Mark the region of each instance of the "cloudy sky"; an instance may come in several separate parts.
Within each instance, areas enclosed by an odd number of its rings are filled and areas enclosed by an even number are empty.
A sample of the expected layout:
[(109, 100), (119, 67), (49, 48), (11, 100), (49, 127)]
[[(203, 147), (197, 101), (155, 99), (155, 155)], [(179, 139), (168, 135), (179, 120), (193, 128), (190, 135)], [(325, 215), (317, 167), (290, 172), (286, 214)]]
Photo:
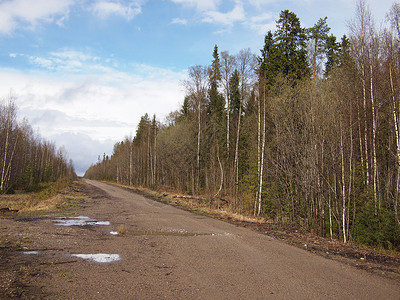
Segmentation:
[[(0, 99), (5, 100), (11, 92), (15, 96), (20, 118), (26, 117), (34, 129), (43, 137), (65, 148), (69, 156), (74, 162), (77, 173), (81, 175), (102, 153), (111, 154), (114, 143), (135, 132), (138, 121), (146, 112), (162, 121), (171, 111), (178, 109), (183, 100), (184, 92), (180, 82), (185, 79), (187, 67), (198, 64), (209, 65), (214, 45), (233, 54), (244, 48), (249, 48), (257, 55), (262, 46), (265, 33), (273, 28), (281, 10), (288, 9), (296, 13), (305, 27), (311, 27), (319, 18), (327, 16), (334, 35), (339, 36), (348, 33), (347, 22), (354, 16), (355, 0), (144, 0), (0, 0)], [(392, 0), (368, 0), (370, 8), (378, 26), (392, 4)]]

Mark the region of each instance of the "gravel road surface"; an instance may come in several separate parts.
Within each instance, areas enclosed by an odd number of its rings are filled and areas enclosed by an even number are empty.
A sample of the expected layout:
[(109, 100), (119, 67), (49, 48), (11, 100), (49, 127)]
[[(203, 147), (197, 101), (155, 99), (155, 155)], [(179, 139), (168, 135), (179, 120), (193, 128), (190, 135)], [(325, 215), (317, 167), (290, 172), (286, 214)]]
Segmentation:
[(94, 181), (85, 180), (85, 192), (92, 198), (71, 217), (44, 217), (0, 220), (0, 228), (19, 232), (22, 238), (29, 238), (30, 242), (27, 251), (17, 253), (15, 258), (21, 266), (35, 266), (29, 270), (29, 286), (25, 288), (22, 298), (30, 298), (26, 291), (31, 291), (32, 298), (57, 299), (400, 299), (400, 283), (396, 281), (325, 258), (286, 244), (273, 238), (221, 221), (192, 213), (148, 199), (125, 189)]

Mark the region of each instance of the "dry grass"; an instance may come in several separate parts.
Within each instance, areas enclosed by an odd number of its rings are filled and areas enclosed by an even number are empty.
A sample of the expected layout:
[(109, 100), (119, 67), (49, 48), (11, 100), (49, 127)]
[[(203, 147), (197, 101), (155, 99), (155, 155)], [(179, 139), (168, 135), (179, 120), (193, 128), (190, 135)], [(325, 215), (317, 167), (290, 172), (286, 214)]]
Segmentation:
[[(27, 193), (22, 193), (10, 195), (0, 195), (0, 208), (7, 208), (11, 210), (17, 210), (19, 214), (41, 212), (39, 213), (50, 212), (71, 207), (76, 207), (85, 197), (67, 186), (60, 187), (55, 183), (46, 187), (39, 192)], [(78, 185), (78, 183), (74, 181), (74, 185)]]
[(126, 229), (124, 225), (122, 224), (118, 226), (118, 234), (122, 235), (126, 233)]

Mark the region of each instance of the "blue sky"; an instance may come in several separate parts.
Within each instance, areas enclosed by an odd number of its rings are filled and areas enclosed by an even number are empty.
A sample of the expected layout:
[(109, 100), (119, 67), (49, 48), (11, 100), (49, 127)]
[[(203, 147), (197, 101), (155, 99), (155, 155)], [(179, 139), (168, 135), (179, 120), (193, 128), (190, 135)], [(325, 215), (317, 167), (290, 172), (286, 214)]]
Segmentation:
[[(184, 92), (181, 82), (185, 79), (187, 67), (198, 64), (206, 65), (210, 63), (212, 51), (216, 43), (221, 51), (229, 51), (232, 55), (244, 48), (249, 48), (257, 55), (262, 46), (265, 33), (273, 28), (281, 10), (288, 9), (296, 13), (305, 27), (311, 27), (319, 18), (327, 16), (333, 34), (340, 36), (348, 33), (347, 23), (354, 17), (356, 0), (247, 0), (18, 0), (0, 0), (0, 99), (6, 99), (10, 92), (15, 95), (20, 117), (26, 117), (34, 129), (45, 138), (63, 146), (80, 174), (103, 153), (111, 154), (114, 143), (135, 133), (137, 122), (144, 113), (155, 114), (161, 121), (172, 111), (178, 109), (183, 100)], [(390, 0), (368, 0), (369, 5), (378, 27), (392, 4)]]

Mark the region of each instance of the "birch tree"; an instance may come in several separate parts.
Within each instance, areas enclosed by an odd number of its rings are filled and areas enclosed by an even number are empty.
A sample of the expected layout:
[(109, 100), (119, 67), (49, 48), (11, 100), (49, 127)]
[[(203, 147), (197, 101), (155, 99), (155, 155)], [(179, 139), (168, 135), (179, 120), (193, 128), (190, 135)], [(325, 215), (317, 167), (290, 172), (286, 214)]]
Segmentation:
[(199, 192), (200, 188), (200, 178), (201, 174), (200, 165), (201, 142), (202, 138), (203, 116), (206, 108), (207, 94), (208, 81), (207, 80), (207, 68), (203, 66), (197, 65), (189, 68), (189, 79), (184, 82), (185, 87), (189, 96), (190, 94), (194, 101), (194, 106), (196, 110), (197, 114), (197, 143), (196, 168), (197, 178), (196, 191)]
[(18, 135), (16, 135), (16, 107), (13, 101), (13, 96), (10, 95), (7, 106), (2, 107), (2, 113), (1, 111), (2, 119), (2, 124), (4, 124), (2, 130), (2, 135), (4, 138), (2, 156), (2, 164), (0, 183), (0, 191), (3, 193), (8, 189), (8, 183), (12, 169), (12, 165), (16, 147), (18, 140)]

